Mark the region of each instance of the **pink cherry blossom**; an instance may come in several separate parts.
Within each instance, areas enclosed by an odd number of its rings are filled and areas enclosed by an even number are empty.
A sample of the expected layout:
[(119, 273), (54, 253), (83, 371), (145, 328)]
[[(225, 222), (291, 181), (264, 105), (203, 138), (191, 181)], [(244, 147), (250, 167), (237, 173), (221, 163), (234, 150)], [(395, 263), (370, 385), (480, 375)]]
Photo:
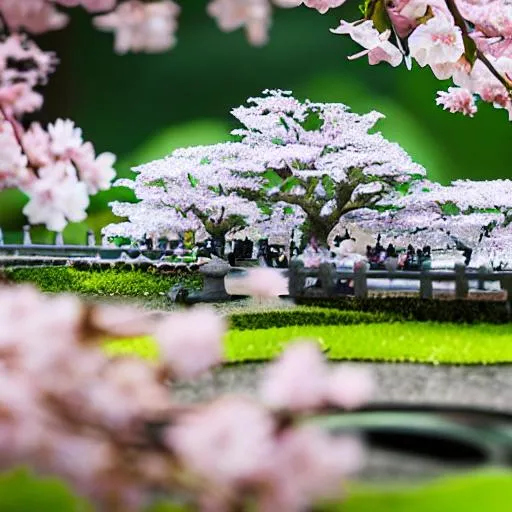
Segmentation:
[[(324, 233), (314, 233), (322, 238), (321, 243), (327, 243), (328, 232), (334, 228), (346, 208), (372, 203), (383, 194), (394, 190), (390, 183), (403, 183), (412, 180), (412, 175), (425, 175), (425, 169), (414, 162), (401, 147), (386, 140), (382, 135), (367, 133), (383, 115), (376, 112), (360, 115), (351, 112), (347, 106), (339, 103), (315, 103), (308, 100), (302, 102), (292, 97), (288, 91), (265, 91), (261, 97), (249, 99), (248, 103), (231, 111), (243, 125), (232, 134), (242, 137), (242, 141), (179, 149), (167, 157), (135, 168), (137, 175), (135, 181), (123, 180), (119, 185), (131, 187), (140, 201), (136, 203), (113, 203), (114, 215), (128, 218), (129, 222), (104, 228), (104, 236), (140, 237), (149, 230), (163, 236), (186, 229), (200, 229), (196, 239), (204, 239), (208, 235), (235, 238), (240, 234), (250, 235), (256, 240), (260, 237), (278, 238), (287, 245), (293, 228), (310, 223), (324, 227)], [(350, 179), (351, 168), (363, 168), (363, 176), (358, 198), (352, 195), (341, 202), (329, 197), (318, 183), (319, 178), (331, 180), (333, 187), (344, 186)], [(266, 173), (269, 168), (286, 170), (298, 184), (289, 190), (278, 187), (268, 190)], [(318, 266), (326, 257), (321, 248), (308, 247), (304, 252), (305, 264)], [(316, 112), (323, 124), (316, 130), (305, 130), (301, 124), (310, 111)], [(304, 200), (305, 191), (314, 182), (314, 193)], [(156, 180), (164, 182), (166, 187), (147, 186)], [(264, 210), (257, 201), (269, 208)], [(349, 146), (354, 150), (340, 150)], [(276, 139), (283, 142), (275, 145)]]
[(322, 14), (326, 13), (329, 9), (338, 7), (344, 4), (346, 0), (304, 0), (304, 4), (308, 7), (318, 10)]
[(352, 366), (344, 365), (331, 371), (326, 382), (325, 394), (326, 400), (329, 404), (335, 405), (347, 409), (353, 409), (366, 404), (373, 394), (374, 385), (370, 374), (363, 369)]
[(68, 23), (68, 17), (56, 9), (53, 3), (46, 0), (0, 0), (0, 11), (9, 29), (14, 32), (24, 29), (31, 33), (40, 34), (50, 30), (57, 30), (62, 28)]
[(260, 298), (266, 298), (275, 297), (288, 294), (288, 281), (279, 270), (265, 267), (260, 267), (247, 270), (247, 276), (238, 279), (238, 284), (245, 294)]
[(273, 457), (275, 466), (275, 471), (273, 483), (265, 495), (262, 504), (262, 509), (269, 512), (273, 510), (285, 510), (293, 512), (300, 512), (310, 503), (322, 498), (339, 498), (342, 491), (342, 482), (346, 476), (361, 469), (364, 458), (364, 451), (361, 444), (355, 438), (334, 438), (327, 433), (312, 426), (304, 426), (285, 432), (280, 438)]
[(57, 156), (65, 156), (70, 154), (74, 150), (79, 148), (83, 142), (81, 129), (75, 126), (74, 122), (68, 119), (66, 120), (59, 119), (53, 124), (48, 124), (48, 131), (51, 141), (51, 151)]
[(94, 326), (102, 332), (108, 332), (110, 335), (120, 337), (131, 337), (147, 335), (154, 331), (156, 324), (156, 319), (153, 312), (141, 309), (137, 309), (132, 306), (112, 306), (106, 305), (102, 307), (94, 309), (91, 320)]
[(260, 392), (263, 401), (270, 406), (277, 409), (283, 408), (293, 410), (310, 410), (319, 407), (323, 402), (324, 397), (325, 381), (327, 374), (327, 370), (324, 359), (316, 343), (312, 342), (296, 342), (288, 347), (276, 362), (270, 364), (266, 371)]
[(227, 488), (259, 481), (272, 463), (274, 443), (272, 439), (275, 426), (270, 414), (258, 404), (244, 398), (234, 397), (226, 397), (203, 408), (185, 415), (174, 425), (169, 428), (166, 435), (166, 441), (169, 447), (190, 470), (195, 475), (218, 486), (221, 493)]
[(30, 222), (34, 224), (42, 223), (47, 225), (48, 229), (59, 232), (63, 230), (68, 221), (73, 222), (79, 222), (87, 218), (86, 209), (89, 204), (86, 185), (73, 178), (74, 168), (69, 164), (58, 162), (56, 164), (44, 167), (40, 171), (43, 177), (32, 182), (29, 188), (30, 199), (23, 209), (23, 213), (27, 216)]
[[(157, 493), (180, 494), (193, 507), (205, 510), (229, 510), (235, 505), (244, 508), (249, 505), (263, 511), (279, 509), (300, 512), (322, 498), (339, 497), (341, 480), (361, 464), (361, 449), (356, 440), (342, 438), (306, 424), (292, 410), (273, 411), (258, 401), (236, 396), (226, 396), (210, 403), (182, 406), (173, 401), (172, 390), (163, 382), (160, 368), (141, 359), (123, 357), (109, 358), (98, 346), (100, 332), (127, 335), (137, 331), (136, 321), (145, 331), (160, 323), (166, 333), (170, 318), (178, 319), (171, 327), (183, 329), (183, 317), (204, 323), (206, 313), (190, 312), (146, 317), (142, 311), (92, 304), (82, 304), (76, 297), (44, 295), (27, 286), (0, 288), (0, 431), (0, 467), (6, 471), (23, 464), (39, 473), (51, 474), (64, 480), (99, 508), (134, 512), (147, 504)], [(193, 333), (190, 344), (180, 347), (197, 357)], [(127, 328), (119, 330), (119, 321)], [(211, 317), (206, 323), (212, 328)]]
[(115, 46), (116, 52), (123, 54), (129, 51), (140, 52), (160, 52), (173, 47), (176, 41), (174, 34), (177, 27), (176, 19), (180, 10), (177, 4), (170, 0), (162, 0), (157, 2), (145, 3), (138, 0), (129, 0), (122, 3), (112, 12), (95, 18), (95, 26), (101, 29), (115, 32)]
[(457, 62), (464, 52), (464, 48), (461, 31), (444, 15), (438, 14), (423, 24), (419, 26), (413, 31), (408, 40), (411, 55), (415, 58), (420, 66), (430, 65), (430, 66)]
[(83, 7), (91, 12), (95, 12), (108, 11), (114, 8), (116, 5), (117, 0), (54, 0), (59, 4), (68, 7), (75, 7), (81, 4)]
[(89, 194), (95, 194), (99, 191), (109, 189), (112, 181), (116, 174), (113, 166), (116, 160), (116, 156), (113, 153), (107, 152), (101, 154), (96, 157), (94, 151), (94, 146), (89, 142), (87, 142), (72, 152), (72, 161), (76, 164), (79, 174), (81, 180), (87, 184)]
[(443, 91), (438, 91), (438, 98), (436, 99), (436, 103), (452, 113), (459, 112), (470, 117), (473, 117), (477, 110), (475, 103), (474, 97), (468, 89), (450, 87), (447, 92)]
[(380, 62), (385, 61), (389, 63), (394, 67), (398, 66), (402, 61), (402, 54), (398, 48), (388, 41), (391, 34), (389, 30), (380, 34), (373, 26), (373, 21), (368, 21), (358, 24), (355, 23), (351, 24), (341, 20), (340, 25), (335, 29), (331, 29), (331, 32), (338, 34), (349, 34), (351, 38), (366, 49), (348, 58), (351, 59), (357, 58), (366, 55), (368, 55), (370, 65), (374, 65)]
[(23, 147), (30, 162), (30, 164), (39, 167), (44, 167), (51, 164), (52, 158), (50, 147), (50, 135), (43, 129), (39, 123), (32, 123), (29, 129), (24, 133), (22, 141), (23, 141)]
[(226, 330), (226, 321), (213, 310), (205, 307), (198, 307), (187, 311), (179, 312), (169, 316), (161, 322), (155, 334), (160, 350), (163, 361), (170, 369), (173, 377), (180, 379), (192, 378), (205, 371), (222, 361), (223, 357), (222, 341)]
[(270, 16), (271, 12), (268, 0), (211, 0), (207, 8), (209, 15), (215, 18), (221, 30), (228, 32), (244, 27), (250, 42), (255, 45), (262, 45), (266, 43), (268, 39), (267, 32), (270, 25)]
[(6, 122), (0, 123), (0, 189), (5, 188), (16, 187), (25, 182), (29, 176), (26, 169), (27, 159), (23, 154), (13, 132), (12, 126)]

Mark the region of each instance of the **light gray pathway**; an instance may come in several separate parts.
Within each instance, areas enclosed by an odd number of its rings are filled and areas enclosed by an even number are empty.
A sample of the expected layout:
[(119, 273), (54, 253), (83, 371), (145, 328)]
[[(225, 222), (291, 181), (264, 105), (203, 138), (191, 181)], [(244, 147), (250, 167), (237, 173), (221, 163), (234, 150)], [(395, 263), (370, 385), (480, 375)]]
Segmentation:
[[(370, 369), (376, 382), (374, 402), (393, 402), (430, 403), (482, 406), (512, 412), (512, 365), (474, 366), (430, 365), (395, 363), (353, 363), (363, 367)], [(175, 391), (183, 401), (194, 401), (208, 399), (224, 393), (235, 393), (254, 394), (265, 364), (246, 364), (223, 367), (193, 383), (183, 383), (176, 387)]]
[[(481, 406), (503, 411), (512, 412), (512, 365), (486, 366), (439, 366), (412, 364), (356, 363), (360, 366), (372, 370), (376, 384), (373, 402), (405, 402), (419, 404), (443, 404)], [(471, 468), (454, 465), (445, 461), (412, 454), (402, 454), (373, 448), (369, 451), (364, 469), (357, 478), (365, 482), (420, 483), (432, 478)], [(238, 393), (254, 395), (259, 381), (265, 368), (265, 364), (246, 364), (221, 368), (193, 383), (183, 383), (174, 388), (178, 399), (188, 402), (192, 402), (210, 399), (225, 393)]]

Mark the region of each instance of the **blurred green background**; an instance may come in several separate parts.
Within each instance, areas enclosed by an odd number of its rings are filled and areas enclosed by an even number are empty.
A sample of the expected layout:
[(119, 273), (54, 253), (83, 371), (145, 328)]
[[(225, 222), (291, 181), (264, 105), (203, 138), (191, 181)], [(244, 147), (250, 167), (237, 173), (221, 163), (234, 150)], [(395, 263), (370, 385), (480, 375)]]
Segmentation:
[[(78, 9), (72, 10), (72, 21), (67, 29), (36, 39), (45, 50), (55, 50), (62, 62), (45, 90), (46, 104), (34, 118), (48, 123), (58, 117), (71, 118), (83, 129), (84, 137), (94, 143), (97, 151), (111, 151), (118, 154), (118, 176), (128, 176), (130, 167), (167, 154), (177, 146), (211, 143), (227, 139), (229, 130), (236, 126), (229, 113), (230, 109), (267, 88), (291, 89), (298, 97), (321, 101), (344, 102), (360, 113), (375, 109), (387, 115), (378, 125), (385, 136), (400, 143), (414, 158), (428, 169), (431, 178), (445, 183), (456, 178), (486, 179), (512, 177), (510, 165), (510, 125), (504, 112), (482, 104), (474, 119), (447, 113), (435, 105), (436, 90), (448, 88), (449, 82), (438, 82), (428, 69), (416, 67), (409, 73), (404, 67), (394, 69), (386, 65), (369, 66), (365, 58), (349, 62), (346, 57), (360, 49), (349, 38), (330, 34), (329, 28), (337, 26), (340, 17), (354, 19), (358, 18), (357, 1), (324, 15), (303, 7), (291, 10), (275, 9), (269, 44), (262, 48), (250, 47), (241, 30), (228, 34), (222, 33), (205, 11), (206, 0), (182, 1), (178, 44), (172, 51), (158, 55), (133, 55), (119, 56), (113, 53), (113, 35), (99, 32), (92, 27), (90, 16)], [(113, 219), (107, 206), (110, 199), (131, 197), (125, 189), (115, 189), (92, 198), (88, 222), (68, 227), (65, 233), (66, 241), (83, 241), (88, 226), (98, 230)], [(0, 193), (0, 226), (7, 232), (17, 232), (25, 222), (20, 211), (25, 199), (16, 191)], [(35, 240), (48, 240), (50, 235), (38, 229)], [(6, 236), (9, 240), (20, 239), (20, 234)]]

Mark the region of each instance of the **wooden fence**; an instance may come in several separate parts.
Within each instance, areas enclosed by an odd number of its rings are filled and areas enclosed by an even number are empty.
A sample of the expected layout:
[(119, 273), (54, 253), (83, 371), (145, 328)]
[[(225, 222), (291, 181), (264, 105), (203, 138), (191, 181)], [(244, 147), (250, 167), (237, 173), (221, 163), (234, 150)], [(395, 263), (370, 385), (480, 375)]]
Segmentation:
[[(368, 279), (394, 279), (419, 281), (419, 296), (424, 299), (430, 299), (434, 298), (433, 282), (455, 282), (454, 298), (459, 299), (464, 299), (468, 297), (470, 281), (478, 281), (478, 290), (484, 290), (484, 282), (499, 281), (502, 290), (507, 291), (507, 300), (512, 302), (512, 272), (504, 272), (490, 271), (483, 267), (477, 270), (469, 270), (463, 265), (455, 265), (454, 270), (444, 270), (400, 271), (391, 272), (384, 270), (368, 270), (363, 266), (353, 271), (339, 271), (332, 264), (326, 263), (321, 264), (319, 268), (305, 268), (301, 261), (292, 261), (289, 270), (289, 293), (292, 298), (332, 298), (353, 295), (358, 298), (368, 297)], [(342, 281), (353, 281), (353, 291), (348, 294), (348, 289), (340, 286)], [(318, 279), (316, 286), (307, 285), (310, 278)]]

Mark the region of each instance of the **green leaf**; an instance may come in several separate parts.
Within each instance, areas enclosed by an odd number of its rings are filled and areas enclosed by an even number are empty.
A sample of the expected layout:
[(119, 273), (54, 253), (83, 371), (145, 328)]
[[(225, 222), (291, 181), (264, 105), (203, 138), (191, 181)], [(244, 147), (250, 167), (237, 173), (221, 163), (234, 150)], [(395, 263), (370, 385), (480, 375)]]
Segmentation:
[(283, 180), (276, 171), (272, 169), (269, 169), (263, 173), (263, 177), (267, 180), (266, 186), (269, 188), (280, 187), (282, 184)]
[(283, 212), (287, 215), (289, 215), (293, 214), (294, 210), (293, 207), (289, 206), (287, 206), (283, 208)]
[(289, 130), (289, 126), (285, 119), (282, 117), (280, 117), (280, 125), (281, 123), (288, 132)]
[(422, 16), (418, 18), (417, 19), (417, 23), (420, 24), (424, 24), (432, 18), (434, 17), (434, 13), (430, 5), (429, 7), (428, 5), (426, 13)]
[(468, 62), (473, 66), (476, 61), (477, 57), (477, 47), (475, 42), (469, 35), (463, 35), (464, 51), (464, 55)]
[(321, 180), (322, 184), (323, 187), (329, 200), (333, 198), (335, 194), (335, 186), (334, 182), (331, 177), (327, 175), (323, 175)]
[(270, 141), (274, 144), (279, 145), (285, 145), (284, 141), (280, 138), (275, 137)]
[(291, 177), (286, 179), (280, 187), (282, 192), (286, 193), (290, 191), (301, 183), (299, 179), (296, 177)]
[(452, 201), (448, 201), (439, 205), (443, 214), (451, 216), (460, 214), (461, 212), (460, 208), (453, 202)]
[(161, 178), (148, 182), (146, 182), (145, 185), (149, 187), (155, 187), (162, 188), (166, 190), (166, 184), (163, 178)]
[(321, 129), (325, 121), (320, 117), (320, 114), (316, 111), (310, 110), (307, 114), (305, 119), (300, 124), (304, 130), (309, 131), (316, 131)]
[(117, 236), (113, 236), (108, 238), (108, 241), (118, 247), (129, 245), (131, 245), (131, 239), (127, 237)]
[(200, 164), (202, 165), (206, 165), (211, 163), (211, 162), (210, 158), (206, 157), (204, 157), (200, 160)]
[(195, 188), (199, 182), (199, 180), (193, 176), (193, 175), (189, 173), (188, 175), (188, 179), (192, 187)]
[(259, 204), (258, 206), (261, 212), (265, 215), (271, 215), (272, 211), (272, 208), (269, 206), (265, 204)]
[(429, 192), (432, 190), (427, 187), (424, 187), (420, 190), (423, 192)]
[(375, 206), (371, 206), (370, 209), (375, 210), (379, 212), (394, 211), (398, 211), (402, 208), (394, 205), (373, 205)]
[(399, 193), (404, 196), (409, 192), (411, 184), (410, 182), (406, 182), (404, 183), (403, 183), (395, 185), (394, 189)]
[(385, 5), (385, 0), (370, 0), (365, 3), (364, 12), (364, 17), (368, 20), (372, 20), (375, 28), (381, 33), (391, 28), (392, 26), (391, 22), (387, 13)]

